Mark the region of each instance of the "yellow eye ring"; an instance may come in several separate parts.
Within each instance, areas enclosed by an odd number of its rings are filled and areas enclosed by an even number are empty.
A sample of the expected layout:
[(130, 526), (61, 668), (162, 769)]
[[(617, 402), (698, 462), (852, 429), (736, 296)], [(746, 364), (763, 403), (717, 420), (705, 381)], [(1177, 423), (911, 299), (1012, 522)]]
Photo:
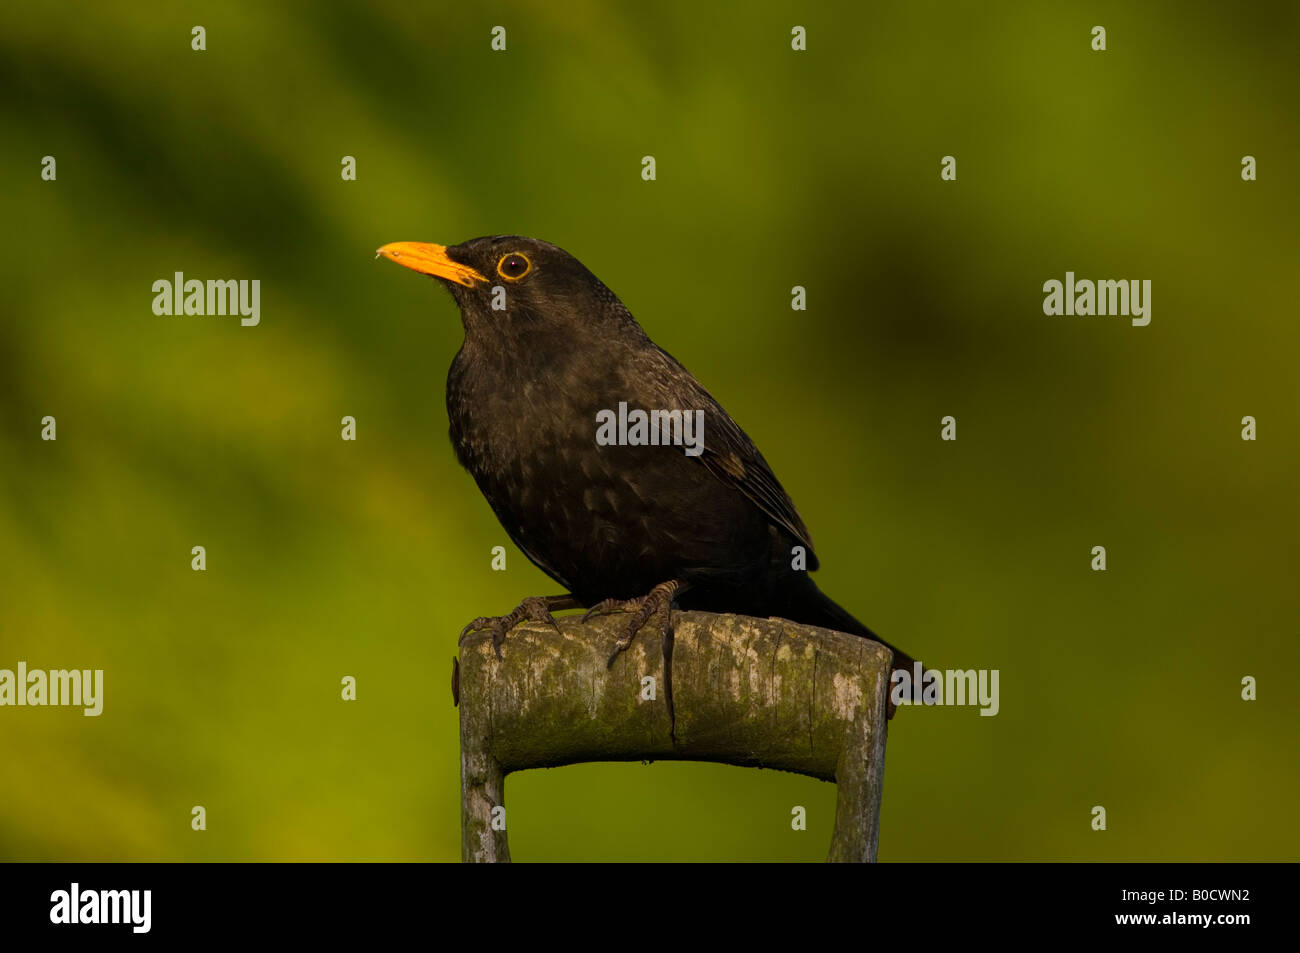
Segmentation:
[(519, 252), (512, 252), (502, 257), (497, 264), (497, 274), (509, 281), (518, 281), (531, 272), (531, 262), (526, 255)]

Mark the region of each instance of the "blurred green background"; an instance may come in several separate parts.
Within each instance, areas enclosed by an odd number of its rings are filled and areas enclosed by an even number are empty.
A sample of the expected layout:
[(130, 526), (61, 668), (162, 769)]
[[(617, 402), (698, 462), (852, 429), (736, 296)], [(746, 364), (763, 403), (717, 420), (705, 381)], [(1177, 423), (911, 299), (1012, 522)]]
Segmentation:
[[(556, 588), (511, 545), (447, 444), (443, 385), (462, 333), (452, 301), (436, 285), (373, 257), (380, 243), (522, 232), (565, 246), (619, 294), (657, 342), (689, 366), (757, 442), (800, 508), (824, 561), (818, 583), (875, 629), (938, 667), (1000, 669), (1001, 714), (954, 708), (904, 710), (891, 726), (880, 846), (881, 860), (1296, 859), (1298, 546), (1297, 457), (1297, 14), (1295, 5), (1162, 4), (428, 4), (6, 4), (0, 11), (0, 301), (0, 668), (104, 668), (106, 710), (0, 708), (0, 858), (45, 860), (308, 859), (456, 860), (459, 856), (457, 716), (447, 687), (456, 634), (467, 620)], [(823, 859), (829, 839), (834, 786), (774, 772), (666, 763), (574, 766), (511, 777), (508, 806), (515, 859)], [(153, 315), (151, 283), (172, 276), (261, 279), (261, 322)], [(1152, 279), (1152, 322), (1042, 315), (1043, 281), (1079, 277)], [(939, 441), (943, 415), (957, 416), (958, 442)], [(789, 829), (794, 804), (809, 808), (808, 832)], [(1258, 677), (1259, 701), (1240, 701), (1240, 679)], [(1109, 571), (1090, 571), (1092, 546), (1107, 546)], [(790, 51), (792, 25), (807, 27), (808, 52)], [(490, 571), (494, 545), (508, 546), (508, 572)], [(1244, 154), (1258, 157), (1259, 181), (1240, 180)], [(339, 700), (342, 676), (358, 678), (358, 701)], [(1259, 419), (1258, 442), (1239, 439), (1245, 414)], [(957, 157), (958, 181), (939, 180), (943, 155)], [(357, 442), (340, 440), (341, 416), (357, 417)], [(790, 310), (794, 284), (808, 288), (808, 311)], [(58, 442), (39, 439), (44, 415), (57, 417)], [(207, 547), (207, 572), (189, 569), (193, 545)], [(208, 809), (208, 831), (190, 831), (194, 804)], [(1107, 807), (1108, 831), (1090, 830), (1092, 806)], [(1107, 27), (1108, 51), (1090, 50), (1093, 25)], [(42, 156), (57, 157), (57, 181), (40, 180)], [(496, 24), (507, 27), (507, 52), (489, 50)], [(340, 179), (342, 156), (357, 157), (357, 181)], [(193, 25), (206, 27), (207, 51), (190, 50)], [(658, 181), (640, 179), (645, 154), (658, 160)]]

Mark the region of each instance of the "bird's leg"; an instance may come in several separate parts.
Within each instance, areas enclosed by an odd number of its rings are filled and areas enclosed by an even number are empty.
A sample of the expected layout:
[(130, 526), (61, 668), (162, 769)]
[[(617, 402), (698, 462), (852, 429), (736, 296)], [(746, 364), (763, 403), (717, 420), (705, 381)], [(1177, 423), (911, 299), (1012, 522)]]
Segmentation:
[(623, 637), (617, 642), (608, 662), (608, 668), (612, 666), (618, 655), (627, 649), (638, 632), (656, 612), (662, 611), (661, 632), (668, 647), (672, 636), (671, 613), (672, 605), (676, 597), (690, 588), (690, 584), (679, 580), (671, 580), (656, 586), (645, 596), (628, 600), (606, 599), (587, 610), (583, 617), (584, 622), (592, 616), (616, 612), (630, 612), (634, 614), (625, 630)]
[(549, 625), (559, 634), (559, 627), (552, 615), (553, 611), (582, 608), (582, 604), (573, 595), (565, 594), (551, 597), (528, 597), (508, 615), (495, 617), (479, 617), (470, 622), (461, 632), (459, 642), (463, 643), (467, 635), (474, 631), (487, 629), (491, 631), (493, 648), (497, 658), (501, 659), (501, 647), (508, 632), (525, 619)]

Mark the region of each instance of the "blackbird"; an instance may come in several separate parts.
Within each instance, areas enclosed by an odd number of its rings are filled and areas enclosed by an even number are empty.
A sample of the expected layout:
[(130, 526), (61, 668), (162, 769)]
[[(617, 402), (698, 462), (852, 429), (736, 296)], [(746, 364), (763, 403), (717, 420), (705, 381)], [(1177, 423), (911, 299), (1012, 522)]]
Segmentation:
[(621, 610), (633, 613), (610, 657), (610, 665), (647, 622), (659, 612), (668, 674), (671, 670), (671, 608), (777, 617), (879, 640), (894, 652), (894, 669), (912, 669), (913, 660), (884, 641), (820, 591), (808, 573), (819, 566), (808, 531), (789, 497), (754, 443), (684, 366), (652, 342), (616, 295), (575, 258), (553, 244), (520, 236), (491, 236), (451, 246), (409, 242), (385, 244), (377, 254), (442, 282), (458, 304), (466, 337), (449, 370), (446, 395), (452, 447), (515, 544), (568, 594), (527, 599), (508, 616), (475, 618), (462, 634), (489, 628), (498, 657), (507, 632), (525, 618), (556, 626), (551, 611), (588, 607), (587, 615)]

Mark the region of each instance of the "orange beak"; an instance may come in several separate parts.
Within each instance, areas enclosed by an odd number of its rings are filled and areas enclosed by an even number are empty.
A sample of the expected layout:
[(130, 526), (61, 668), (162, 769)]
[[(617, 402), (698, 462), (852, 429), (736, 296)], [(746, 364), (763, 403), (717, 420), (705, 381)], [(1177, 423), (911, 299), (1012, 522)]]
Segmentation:
[(438, 244), (411, 242), (398, 242), (384, 245), (377, 250), (377, 255), (387, 258), (398, 264), (423, 274), (430, 275), (458, 283), (467, 287), (474, 287), (476, 282), (485, 283), (489, 280), (473, 268), (451, 260), (446, 253), (446, 247)]

